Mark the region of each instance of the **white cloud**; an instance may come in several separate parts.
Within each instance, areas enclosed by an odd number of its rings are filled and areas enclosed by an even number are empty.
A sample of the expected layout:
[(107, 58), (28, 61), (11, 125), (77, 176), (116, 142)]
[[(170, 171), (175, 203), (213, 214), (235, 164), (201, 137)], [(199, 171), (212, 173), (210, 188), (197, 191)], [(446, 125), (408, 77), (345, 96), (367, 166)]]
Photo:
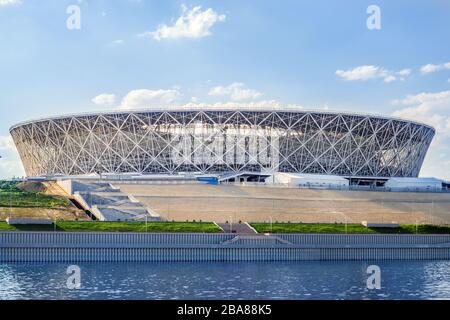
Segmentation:
[(0, 6), (18, 5), (22, 4), (22, 1), (20, 0), (0, 0)]
[(427, 123), (433, 126), (439, 134), (446, 135), (450, 135), (450, 117), (448, 113), (450, 109), (450, 89), (449, 91), (445, 91), (433, 93), (426, 93), (426, 92), (413, 95), (409, 95), (403, 99), (399, 100), (395, 100), (391, 103), (395, 105), (401, 105), (405, 107), (394, 112), (393, 115), (399, 117), (422, 122)]
[(421, 71), (423, 74), (430, 73), (438, 71), (440, 67), (437, 65), (432, 64), (428, 64), (421, 67)]
[(111, 41), (109, 44), (109, 46), (119, 46), (124, 44), (125, 43), (124, 40), (120, 39), (116, 39), (118, 40)]
[(411, 75), (412, 71), (411, 69), (403, 69), (398, 72), (396, 73), (400, 76), (406, 77), (410, 75)]
[(403, 81), (412, 73), (411, 69), (403, 69), (397, 72), (388, 70), (384, 68), (372, 65), (363, 65), (352, 69), (346, 70), (338, 70), (334, 73), (338, 76), (348, 81), (364, 81), (372, 79), (382, 79), (386, 83), (390, 83), (399, 80)]
[(450, 97), (450, 91), (441, 91), (443, 92), (429, 93), (425, 92), (413, 95), (409, 95), (402, 99), (393, 101), (393, 105), (425, 105), (434, 107), (435, 106), (442, 106), (444, 102), (446, 104)]
[(338, 70), (336, 71), (336, 75), (346, 80), (352, 81), (357, 80), (366, 80), (371, 79), (376, 77), (379, 71), (379, 67), (378, 67), (371, 65), (363, 65), (365, 66), (360, 66), (350, 70), (345, 71), (343, 70)]
[(98, 95), (91, 100), (93, 102), (97, 105), (108, 106), (110, 106), (114, 104), (116, 100), (116, 96), (113, 94), (104, 93), (99, 95)]
[(12, 138), (9, 134), (8, 136), (0, 136), (0, 151), (7, 151), (15, 148), (14, 145), (14, 143)]
[(421, 67), (421, 72), (422, 74), (426, 74), (435, 72), (447, 69), (450, 69), (450, 62), (446, 63), (438, 64), (427, 64)]
[(301, 106), (293, 105), (288, 105), (286, 106), (275, 100), (262, 100), (255, 102), (221, 102), (209, 104), (203, 103), (193, 103), (191, 102), (180, 106), (176, 106), (177, 109), (192, 109), (196, 110), (215, 109), (222, 109), (226, 110), (231, 109), (231, 110), (240, 109), (244, 110), (249, 109), (269, 109), (267, 110), (275, 109), (279, 109), (302, 108)]
[(5, 179), (9, 179), (15, 176), (17, 177), (21, 177), (25, 175), (21, 162), (12, 138), (9, 134), (8, 136), (0, 136), (0, 154), (2, 158), (0, 158), (0, 178)]
[(169, 26), (165, 24), (160, 25), (155, 31), (143, 33), (139, 36), (150, 37), (159, 41), (163, 39), (192, 38), (202, 38), (211, 35), (211, 29), (216, 23), (225, 21), (226, 17), (225, 15), (221, 15), (217, 13), (211, 8), (202, 11), (201, 6), (197, 6), (189, 10), (186, 6), (182, 5), (182, 14), (173, 25)]
[(450, 132), (450, 90), (439, 92), (426, 92), (408, 96), (403, 99), (393, 101), (393, 105), (400, 105), (405, 107), (394, 112), (393, 115), (399, 117), (419, 121), (432, 125), (436, 130), (436, 135), (427, 154), (425, 161), (422, 168), (421, 174), (425, 176), (437, 176), (435, 177), (450, 179), (450, 166), (445, 160), (449, 158)]
[(393, 115), (402, 118), (426, 123), (433, 126), (436, 130), (436, 135), (432, 142), (421, 171), (421, 176), (437, 176), (435, 177), (450, 179), (450, 167), (446, 161), (449, 157), (450, 133), (450, 90), (439, 92), (426, 92), (407, 96), (403, 99), (393, 101), (394, 106), (395, 105), (404, 107), (392, 113)]
[(209, 91), (209, 96), (228, 96), (231, 100), (236, 101), (251, 100), (256, 99), (262, 96), (262, 93), (256, 90), (252, 89), (246, 89), (244, 84), (236, 82), (226, 86), (217, 86), (213, 88)]
[(180, 96), (181, 95), (179, 91), (174, 89), (164, 90), (161, 89), (157, 90), (139, 89), (130, 91), (123, 99), (121, 105), (118, 107), (121, 109), (134, 109), (156, 107), (163, 107), (175, 103)]
[(384, 80), (385, 83), (389, 83), (394, 81), (398, 79), (396, 77), (392, 75), (389, 75), (385, 77)]

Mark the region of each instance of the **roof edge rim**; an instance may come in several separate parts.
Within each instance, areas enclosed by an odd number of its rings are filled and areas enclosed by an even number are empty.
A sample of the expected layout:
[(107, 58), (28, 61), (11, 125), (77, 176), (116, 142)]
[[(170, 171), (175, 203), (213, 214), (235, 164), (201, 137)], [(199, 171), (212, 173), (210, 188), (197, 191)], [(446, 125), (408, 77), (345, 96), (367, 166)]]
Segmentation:
[(402, 118), (394, 116), (373, 113), (349, 111), (312, 109), (300, 108), (291, 108), (287, 107), (283, 108), (233, 108), (220, 108), (208, 107), (195, 109), (197, 108), (188, 108), (179, 107), (177, 108), (152, 108), (113, 110), (115, 109), (110, 110), (74, 113), (70, 113), (26, 120), (13, 125), (9, 129), (10, 133), (17, 128), (28, 124), (74, 117), (79, 117), (101, 115), (109, 115), (129, 113), (163, 112), (197, 112), (206, 111), (229, 112), (283, 112), (306, 113), (333, 114), (338, 114), (352, 116), (361, 116), (370, 117), (388, 120), (394, 120), (402, 122), (408, 122), (429, 128), (436, 132), (436, 129), (432, 126), (426, 123), (410, 119)]

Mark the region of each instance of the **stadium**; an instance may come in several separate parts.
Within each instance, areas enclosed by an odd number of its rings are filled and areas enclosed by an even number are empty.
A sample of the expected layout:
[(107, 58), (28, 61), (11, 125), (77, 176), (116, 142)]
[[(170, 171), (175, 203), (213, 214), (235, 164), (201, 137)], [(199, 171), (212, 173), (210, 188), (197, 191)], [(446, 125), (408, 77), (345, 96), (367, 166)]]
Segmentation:
[(393, 221), (401, 223), (448, 223), (450, 210), (449, 183), (435, 178), (418, 178), (426, 153), (435, 134), (434, 128), (422, 123), (378, 115), (296, 109), (226, 109), (208, 108), (188, 109), (178, 108), (107, 112), (61, 116), (29, 121), (15, 125), (10, 130), (29, 180), (46, 181), (75, 201), (84, 210), (93, 214), (96, 219), (106, 221), (129, 221), (146, 219), (178, 221), (210, 221), (221, 223), (232, 221), (330, 222)]
[(97, 173), (173, 174), (190, 172), (204, 174), (217, 174), (247, 172), (283, 172), (370, 177), (417, 177), (428, 148), (435, 132), (432, 127), (419, 123), (386, 117), (343, 113), (304, 111), (223, 110), (188, 110), (154, 111), (104, 113), (66, 116), (32, 121), (16, 125), (10, 130), (28, 176), (83, 175)]

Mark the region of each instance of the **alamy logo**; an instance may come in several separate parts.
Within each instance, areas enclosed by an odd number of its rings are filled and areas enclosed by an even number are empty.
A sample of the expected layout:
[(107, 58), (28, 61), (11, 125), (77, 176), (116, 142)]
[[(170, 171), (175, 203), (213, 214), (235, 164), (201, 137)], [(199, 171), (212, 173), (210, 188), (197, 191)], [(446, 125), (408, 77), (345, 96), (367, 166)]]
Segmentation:
[(268, 134), (262, 129), (258, 129), (224, 130), (198, 127), (194, 130), (180, 129), (172, 139), (172, 146), (171, 157), (174, 163), (178, 165), (191, 163), (196, 164), (220, 164), (234, 165), (255, 164), (276, 167), (279, 162), (279, 138), (275, 135)]
[(381, 270), (379, 266), (373, 265), (369, 265), (371, 266), (368, 266), (366, 271), (369, 276), (366, 282), (367, 286), (367, 288), (371, 290), (376, 289), (381, 289)]
[(77, 5), (71, 5), (67, 7), (66, 12), (69, 16), (66, 21), (66, 26), (68, 30), (77, 30), (81, 29), (81, 10), (79, 6)]
[(367, 8), (366, 13), (370, 15), (368, 16), (366, 24), (368, 29), (371, 30), (380, 30), (381, 28), (381, 10), (379, 6), (375, 5), (371, 5)]
[(66, 272), (69, 276), (66, 283), (68, 289), (80, 289), (81, 287), (81, 270), (79, 266), (75, 265), (71, 265), (67, 268)]

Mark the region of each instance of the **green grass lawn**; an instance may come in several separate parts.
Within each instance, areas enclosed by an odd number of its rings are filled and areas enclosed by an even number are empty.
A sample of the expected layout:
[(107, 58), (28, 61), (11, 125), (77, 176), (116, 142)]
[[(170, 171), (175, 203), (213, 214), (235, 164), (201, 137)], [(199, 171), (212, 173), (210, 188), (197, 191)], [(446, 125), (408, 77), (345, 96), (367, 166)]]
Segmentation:
[(0, 181), (0, 207), (36, 207), (47, 208), (62, 207), (66, 207), (70, 205), (70, 201), (68, 199), (64, 198), (55, 197), (32, 192), (28, 192), (18, 189), (17, 186), (18, 182)]
[[(416, 225), (403, 224), (398, 228), (367, 228), (358, 224), (348, 224), (346, 229), (344, 224), (322, 224), (274, 223), (271, 228), (270, 224), (266, 223), (252, 223), (251, 225), (260, 233), (340, 233), (359, 234), (416, 234), (450, 234), (450, 226), (418, 225), (416, 230)], [(56, 231), (75, 232), (146, 232), (146, 227), (145, 222), (83, 222), (56, 222)], [(147, 225), (147, 232), (184, 232), (207, 233), (217, 233), (222, 231), (215, 224), (203, 222), (149, 222)], [(54, 225), (9, 225), (5, 222), (0, 222), (0, 231), (55, 231)]]
[(368, 228), (358, 224), (348, 224), (346, 229), (345, 224), (318, 224), (296, 223), (274, 223), (272, 226), (268, 223), (251, 223), (251, 226), (255, 228), (259, 233), (339, 233), (360, 234), (416, 234), (414, 233), (423, 234), (450, 234), (450, 226), (424, 225), (417, 225), (417, 229), (415, 224), (403, 224), (396, 228)]
[[(146, 232), (146, 226), (145, 222), (56, 222), (56, 231), (77, 232)], [(147, 227), (147, 232), (178, 232), (215, 233), (222, 232), (214, 223), (188, 222), (148, 222)], [(9, 225), (5, 222), (0, 222), (0, 231), (54, 231), (55, 229), (54, 225)]]

